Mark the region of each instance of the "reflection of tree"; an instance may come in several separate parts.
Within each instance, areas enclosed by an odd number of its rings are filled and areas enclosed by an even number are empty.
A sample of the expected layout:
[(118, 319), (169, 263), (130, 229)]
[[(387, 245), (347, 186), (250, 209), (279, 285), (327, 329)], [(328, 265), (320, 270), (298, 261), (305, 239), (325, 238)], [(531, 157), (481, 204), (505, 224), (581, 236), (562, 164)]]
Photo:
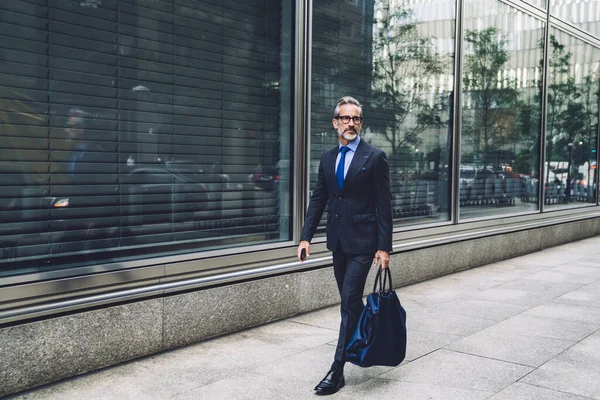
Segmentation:
[[(598, 100), (600, 97), (600, 82), (593, 79), (591, 75), (584, 77), (582, 90), (583, 114), (583, 133), (581, 139), (583, 145), (578, 148), (581, 153), (581, 157), (576, 159), (579, 164), (588, 163), (587, 184), (587, 188), (591, 188), (592, 182), (591, 183), (592, 162), (596, 160), (598, 119)], [(591, 198), (592, 191), (588, 189), (588, 198)]]
[(389, 0), (376, 2), (376, 31), (373, 37), (373, 74), (371, 104), (372, 109), (370, 114), (377, 117), (375, 124), (381, 124), (385, 127), (382, 133), (386, 141), (390, 144), (393, 155), (408, 153), (413, 145), (419, 144), (419, 135), (430, 126), (440, 125), (439, 117), (436, 117), (436, 108), (427, 101), (426, 94), (430, 93), (430, 82), (434, 76), (442, 73), (442, 63), (430, 37), (423, 37), (418, 28), (418, 24), (412, 10), (400, 9)]
[[(559, 159), (565, 157), (565, 151), (561, 151), (562, 146), (566, 148), (566, 144), (572, 141), (574, 137), (567, 135), (566, 137), (563, 133), (568, 121), (564, 118), (567, 116), (566, 109), (574, 110), (573, 106), (579, 96), (575, 83), (575, 78), (569, 75), (569, 68), (571, 63), (572, 53), (566, 51), (565, 46), (559, 43), (555, 36), (551, 34), (550, 39), (549, 72), (548, 77), (547, 112), (546, 147), (546, 161), (552, 161), (554, 153), (560, 153)], [(548, 166), (546, 174), (546, 182), (549, 181), (550, 168)]]
[(499, 155), (499, 150), (516, 139), (514, 135), (519, 134), (514, 128), (517, 118), (515, 110), (518, 103), (518, 93), (515, 80), (502, 75), (510, 56), (506, 47), (509, 42), (494, 26), (480, 31), (466, 30), (465, 41), (470, 44), (471, 54), (465, 58), (465, 76), (464, 81), (465, 101), (469, 100), (472, 105), (472, 110), (463, 114), (463, 135), (470, 139), (474, 148), (474, 153), (480, 161), (487, 162), (486, 157), (495, 152)]
[[(555, 35), (550, 35), (549, 73), (548, 78), (548, 88), (546, 146), (546, 161), (564, 161), (569, 158), (568, 149), (569, 142), (574, 144), (573, 161), (577, 166), (588, 162), (588, 168), (595, 159), (597, 113), (599, 89), (598, 84), (591, 75), (584, 76), (580, 85), (577, 84), (575, 78), (571, 73), (572, 53), (567, 51), (566, 46), (560, 43)], [(567, 183), (571, 178), (571, 165), (567, 173)], [(546, 182), (549, 181), (550, 168), (548, 166), (546, 174)], [(589, 184), (590, 169), (588, 169), (588, 188)]]
[[(515, 129), (516, 129), (514, 145), (515, 147), (515, 162), (513, 166), (513, 171), (535, 175), (537, 175), (536, 171), (538, 167), (540, 120), (541, 121), (540, 107), (541, 101), (541, 95), (538, 94), (533, 97), (535, 103), (529, 103), (519, 100), (517, 107)], [(536, 86), (541, 92), (541, 79)], [(520, 147), (520, 151), (516, 151), (517, 143)]]

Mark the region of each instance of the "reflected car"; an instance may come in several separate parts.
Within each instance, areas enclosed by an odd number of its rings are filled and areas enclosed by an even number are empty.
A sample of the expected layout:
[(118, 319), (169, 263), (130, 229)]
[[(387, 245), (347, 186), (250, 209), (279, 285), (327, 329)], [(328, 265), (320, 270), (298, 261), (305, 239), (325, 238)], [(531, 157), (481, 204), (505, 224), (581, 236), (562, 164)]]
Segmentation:
[(249, 177), (250, 183), (253, 183), (256, 189), (261, 190), (272, 191), (277, 190), (280, 180), (280, 175), (276, 167), (271, 167), (257, 166)]
[(164, 211), (176, 213), (181, 212), (192, 212), (205, 210), (210, 199), (208, 188), (204, 183), (198, 182), (185, 175), (173, 172), (165, 168), (155, 167), (142, 167), (133, 170), (121, 179), (123, 204), (129, 207), (152, 205), (164, 207)]
[(195, 182), (204, 183), (210, 193), (216, 193), (221, 191), (232, 190), (231, 180), (228, 174), (222, 173), (222, 166), (217, 164), (207, 165), (201, 165), (191, 160), (175, 160), (165, 162), (166, 169), (173, 172), (184, 176)]
[(196, 182), (180, 174), (176, 174), (162, 167), (142, 167), (131, 170), (128, 174), (122, 176), (120, 182), (120, 191), (111, 196), (94, 196), (93, 194), (56, 198), (51, 203), (54, 240), (59, 247), (57, 251), (66, 252), (92, 249), (99, 246), (106, 247), (134, 244), (140, 242), (135, 236), (167, 234), (182, 230), (194, 230), (200, 221), (205, 218), (210, 202), (208, 190), (205, 184)]

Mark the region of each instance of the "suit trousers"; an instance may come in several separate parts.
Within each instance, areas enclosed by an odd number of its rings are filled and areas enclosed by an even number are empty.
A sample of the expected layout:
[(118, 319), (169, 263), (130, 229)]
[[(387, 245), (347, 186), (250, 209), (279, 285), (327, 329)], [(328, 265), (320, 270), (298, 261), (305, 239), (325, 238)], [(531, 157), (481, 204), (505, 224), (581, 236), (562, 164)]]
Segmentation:
[(364, 308), (363, 297), (364, 288), (367, 277), (374, 258), (374, 254), (345, 254), (338, 245), (338, 249), (333, 254), (333, 261), (334, 273), (341, 299), (341, 320), (338, 341), (334, 359), (339, 362), (345, 362), (345, 349), (353, 334), (359, 318)]

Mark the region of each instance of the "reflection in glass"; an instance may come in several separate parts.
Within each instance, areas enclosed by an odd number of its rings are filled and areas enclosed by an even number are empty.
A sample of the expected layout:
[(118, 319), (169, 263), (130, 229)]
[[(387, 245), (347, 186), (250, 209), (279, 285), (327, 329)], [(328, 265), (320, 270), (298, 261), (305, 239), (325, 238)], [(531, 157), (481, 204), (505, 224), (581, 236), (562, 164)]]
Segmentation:
[[(538, 209), (540, 112), (542, 71), (540, 65), (543, 52), (540, 46), (544, 37), (544, 24), (496, 0), (469, 0), (465, 5), (467, 12), (465, 23), (465, 53), (463, 77), (463, 99), (459, 190), (461, 219), (534, 210)], [(480, 17), (478, 10), (493, 9), (497, 12), (492, 16)]]
[(524, 1), (540, 8), (546, 8), (546, 0), (524, 0)]
[(30, 267), (30, 271), (104, 262), (125, 257), (132, 259), (289, 239), (290, 105), (293, 2), (274, 0), (234, 7), (230, 4), (166, 0), (136, 2), (114, 1), (67, 1), (37, 2), (13, 0), (0, 3), (0, 34), (11, 39), (1, 41), (0, 86), (0, 274), (18, 273), (21, 268)]
[[(364, 104), (363, 138), (386, 152), (390, 169), (395, 224), (412, 224), (449, 219), (448, 172), (451, 130), (450, 116), (453, 81), (453, 63), (455, 3), (451, 0), (430, 0), (408, 1), (379, 0), (374, 2), (365, 1), (355, 7), (344, 3), (343, 12), (331, 12), (341, 5), (336, 1), (320, 1), (314, 3), (312, 107), (311, 122), (311, 185), (316, 184), (316, 173), (321, 153), (336, 145), (336, 135), (331, 126), (331, 111), (337, 100), (344, 95), (352, 95)], [(352, 62), (348, 64), (346, 57), (352, 53)]]
[(600, 3), (596, 0), (550, 0), (550, 11), (551, 15), (559, 18), (576, 26), (581, 29), (590, 33), (596, 36), (600, 36)]
[(598, 120), (598, 99), (600, 86), (600, 50), (556, 29), (552, 29), (550, 37), (548, 83), (548, 96), (546, 142), (546, 162), (544, 167), (545, 203), (550, 208), (587, 203), (596, 203), (596, 176)]

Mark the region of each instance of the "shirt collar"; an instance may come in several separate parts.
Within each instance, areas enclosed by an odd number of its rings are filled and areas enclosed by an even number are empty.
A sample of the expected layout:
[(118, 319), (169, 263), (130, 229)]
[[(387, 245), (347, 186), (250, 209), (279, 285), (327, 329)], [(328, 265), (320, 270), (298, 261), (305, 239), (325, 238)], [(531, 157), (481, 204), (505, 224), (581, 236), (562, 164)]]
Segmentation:
[[(356, 139), (348, 144), (347, 146), (351, 151), (356, 152), (358, 146), (361, 140), (361, 138), (359, 134)], [(342, 146), (343, 148), (342, 144), (338, 142), (338, 153)]]

